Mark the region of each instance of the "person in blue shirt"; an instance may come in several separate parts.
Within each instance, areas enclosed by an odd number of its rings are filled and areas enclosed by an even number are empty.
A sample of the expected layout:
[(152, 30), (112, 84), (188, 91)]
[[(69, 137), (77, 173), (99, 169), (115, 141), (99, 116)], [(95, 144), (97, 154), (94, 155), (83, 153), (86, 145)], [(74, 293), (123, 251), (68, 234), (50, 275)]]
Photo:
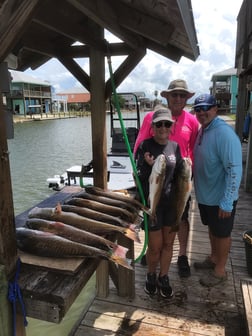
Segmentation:
[(208, 274), (200, 279), (200, 283), (204, 286), (211, 287), (223, 282), (227, 279), (226, 265), (231, 245), (231, 234), (233, 227), (237, 201), (239, 196), (239, 189), (242, 176), (242, 150), (240, 140), (232, 128), (222, 119), (217, 116), (218, 109), (216, 100), (212, 95), (206, 94), (196, 97), (193, 108), (197, 118), (201, 126), (194, 148), (194, 169), (193, 167), (195, 193), (200, 213), (201, 220), (203, 224), (208, 226), (211, 251), (210, 255), (203, 261), (194, 263), (195, 269), (205, 269), (210, 270)]

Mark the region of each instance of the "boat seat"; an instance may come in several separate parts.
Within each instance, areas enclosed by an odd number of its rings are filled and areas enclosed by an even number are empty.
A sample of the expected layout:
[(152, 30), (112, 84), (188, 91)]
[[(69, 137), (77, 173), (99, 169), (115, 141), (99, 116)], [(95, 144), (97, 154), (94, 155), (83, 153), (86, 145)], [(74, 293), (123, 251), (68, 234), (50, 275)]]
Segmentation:
[[(76, 166), (67, 170), (67, 173), (68, 185), (71, 185), (71, 179), (75, 180), (74, 181), (74, 184), (76, 184), (76, 177), (79, 177), (80, 179), (84, 177), (92, 177), (93, 179), (93, 162), (91, 161), (86, 165)], [(108, 171), (107, 174), (107, 181), (109, 181), (110, 177), (110, 171)]]
[[(126, 149), (125, 141), (123, 135), (122, 129), (120, 128), (115, 128), (113, 129), (112, 140), (112, 146), (111, 151), (114, 152), (127, 152), (127, 147)], [(133, 150), (134, 146), (138, 133), (138, 129), (135, 127), (128, 127), (127, 129), (126, 127), (126, 132), (130, 146), (131, 150)]]

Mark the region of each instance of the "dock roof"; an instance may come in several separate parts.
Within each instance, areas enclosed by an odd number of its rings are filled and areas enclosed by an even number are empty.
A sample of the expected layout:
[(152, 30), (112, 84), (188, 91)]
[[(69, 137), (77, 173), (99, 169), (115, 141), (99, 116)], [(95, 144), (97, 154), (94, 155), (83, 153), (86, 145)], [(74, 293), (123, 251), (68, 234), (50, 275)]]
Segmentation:
[[(1, 44), (0, 63), (11, 53), (17, 57), (17, 70), (24, 70), (30, 67), (35, 69), (54, 57), (61, 58), (88, 55), (91, 46), (104, 53), (120, 54), (138, 49), (150, 49), (174, 61), (178, 62), (182, 56), (195, 60), (199, 54), (199, 50), (192, 10), (191, 1), (159, 0), (154, 1), (138, 0), (134, 1), (122, 0), (115, 1), (111, 0), (56, 0), (52, 1), (44, 0), (26, 0), (21, 1), (0, 0), (0, 40)], [(123, 42), (110, 45), (99, 32), (101, 28), (107, 30), (119, 38)], [(79, 45), (75, 45), (77, 41)]]

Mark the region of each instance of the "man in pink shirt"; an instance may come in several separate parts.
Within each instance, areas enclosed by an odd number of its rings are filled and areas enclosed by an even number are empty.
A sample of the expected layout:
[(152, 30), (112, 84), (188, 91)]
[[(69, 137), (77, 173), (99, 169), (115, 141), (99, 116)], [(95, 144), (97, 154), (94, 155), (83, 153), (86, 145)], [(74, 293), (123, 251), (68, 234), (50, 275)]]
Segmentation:
[[(172, 113), (172, 117), (174, 121), (169, 137), (169, 139), (175, 141), (179, 144), (182, 156), (185, 157), (190, 157), (193, 163), (193, 149), (198, 131), (199, 127), (199, 124), (195, 116), (184, 110), (187, 100), (195, 94), (189, 90), (186, 82), (181, 79), (176, 79), (169, 84), (168, 89), (161, 92), (162, 97), (166, 98), (168, 106)], [(189, 233), (189, 226), (188, 215), (190, 202), (188, 202), (182, 220), (178, 234), (179, 246), (179, 254), (177, 263), (180, 277), (187, 277), (191, 275), (187, 255), (187, 245)], [(152, 136), (151, 125), (152, 116), (154, 112), (152, 111), (145, 116), (135, 144), (133, 152), (135, 154), (139, 145), (143, 140)], [(144, 258), (142, 262), (144, 265)]]

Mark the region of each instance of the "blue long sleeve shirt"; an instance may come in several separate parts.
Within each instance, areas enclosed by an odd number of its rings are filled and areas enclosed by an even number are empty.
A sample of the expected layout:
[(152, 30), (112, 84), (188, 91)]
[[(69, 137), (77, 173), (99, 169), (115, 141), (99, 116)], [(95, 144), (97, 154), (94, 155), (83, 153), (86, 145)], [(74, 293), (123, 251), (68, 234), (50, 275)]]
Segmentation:
[(194, 149), (194, 183), (196, 198), (198, 203), (213, 206), (218, 206), (225, 211), (232, 211), (233, 207), (233, 202), (237, 200), (239, 195), (239, 190), (242, 174), (242, 154), (241, 143), (238, 137), (232, 128), (228, 124), (218, 117), (216, 117), (205, 129), (201, 128), (196, 141)]

